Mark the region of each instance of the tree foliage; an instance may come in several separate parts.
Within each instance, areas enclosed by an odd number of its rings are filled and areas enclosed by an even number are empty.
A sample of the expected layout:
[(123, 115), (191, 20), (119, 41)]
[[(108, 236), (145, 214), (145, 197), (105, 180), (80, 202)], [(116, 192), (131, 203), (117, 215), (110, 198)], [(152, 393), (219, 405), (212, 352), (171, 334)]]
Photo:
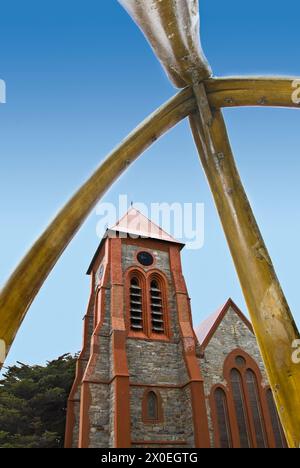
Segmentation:
[(67, 399), (74, 379), (76, 358), (67, 354), (47, 363), (46, 366), (30, 366), (20, 363), (14, 366), (9, 367), (0, 383), (0, 448), (62, 448), (64, 444), (64, 435), (66, 416)]

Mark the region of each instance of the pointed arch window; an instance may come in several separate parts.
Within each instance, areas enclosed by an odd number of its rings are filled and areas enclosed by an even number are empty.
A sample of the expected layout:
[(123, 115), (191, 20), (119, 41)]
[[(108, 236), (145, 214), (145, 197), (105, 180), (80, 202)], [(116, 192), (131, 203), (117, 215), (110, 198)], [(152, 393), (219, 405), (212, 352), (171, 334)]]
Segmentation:
[(160, 282), (153, 278), (150, 283), (150, 299), (151, 321), (151, 329), (152, 333), (161, 334), (165, 333), (164, 307), (163, 302), (163, 294)]
[(268, 448), (267, 439), (264, 424), (262, 410), (259, 393), (257, 379), (255, 374), (252, 370), (248, 369), (246, 372), (246, 382), (249, 400), (255, 431), (256, 442), (258, 448)]
[(147, 396), (147, 418), (150, 422), (150, 420), (156, 421), (154, 420), (158, 420), (158, 402), (157, 395), (152, 391), (150, 391)]
[(238, 427), (239, 431), (240, 443), (241, 448), (252, 448), (249, 423), (245, 401), (245, 396), (244, 394), (242, 380), (240, 372), (236, 369), (232, 369), (230, 375), (232, 391), (233, 399), (234, 404), (236, 413)]
[(137, 276), (132, 276), (130, 283), (130, 327), (132, 331), (139, 332), (143, 332), (143, 296), (141, 282)]
[(215, 406), (216, 410), (216, 414), (218, 427), (219, 443), (219, 448), (232, 448), (232, 440), (227, 402), (226, 395), (222, 388), (217, 388), (214, 393)]
[(273, 431), (275, 440), (276, 448), (287, 448), (287, 443), (279, 417), (272, 392), (270, 388), (267, 391), (267, 401), (270, 415), (272, 424)]
[(158, 424), (162, 423), (164, 419), (163, 416), (163, 404), (161, 396), (159, 391), (155, 389), (151, 390), (147, 389), (144, 393), (142, 401), (142, 420), (144, 424)]

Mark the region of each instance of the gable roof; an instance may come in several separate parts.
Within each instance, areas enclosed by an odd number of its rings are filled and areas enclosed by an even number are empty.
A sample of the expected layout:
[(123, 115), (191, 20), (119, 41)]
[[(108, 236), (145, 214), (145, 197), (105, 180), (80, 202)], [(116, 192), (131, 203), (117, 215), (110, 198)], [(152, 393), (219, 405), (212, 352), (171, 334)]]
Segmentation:
[(87, 271), (87, 275), (91, 273), (94, 264), (105, 241), (110, 235), (110, 233), (116, 233), (132, 235), (136, 238), (151, 239), (178, 244), (182, 249), (185, 244), (177, 240), (148, 218), (135, 208), (131, 207), (123, 217), (112, 227), (107, 229), (105, 234), (91, 262)]
[(195, 333), (201, 347), (204, 349), (206, 348), (218, 327), (221, 323), (229, 309), (231, 307), (239, 317), (246, 325), (253, 334), (253, 328), (251, 323), (242, 312), (230, 297), (227, 302), (205, 320), (195, 329)]
[(146, 238), (157, 239), (163, 241), (175, 243), (182, 244), (156, 224), (149, 219), (136, 209), (132, 207), (117, 223), (117, 224), (109, 230), (112, 231), (129, 234), (139, 237)]

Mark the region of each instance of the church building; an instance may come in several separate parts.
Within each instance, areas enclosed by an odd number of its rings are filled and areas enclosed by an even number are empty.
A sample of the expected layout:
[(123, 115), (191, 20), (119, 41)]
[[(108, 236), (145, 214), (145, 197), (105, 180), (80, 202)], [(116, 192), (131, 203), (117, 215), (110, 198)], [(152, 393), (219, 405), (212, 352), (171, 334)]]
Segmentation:
[(251, 324), (231, 299), (199, 326), (194, 329), (190, 300), (182, 270), (181, 253), (184, 246), (132, 207), (115, 226), (107, 231), (88, 269), (91, 280), (91, 293), (84, 321), (83, 348), (78, 358), (76, 377), (68, 401), (66, 432), (66, 448), (84, 448), (285, 448), (286, 443), (265, 370)]

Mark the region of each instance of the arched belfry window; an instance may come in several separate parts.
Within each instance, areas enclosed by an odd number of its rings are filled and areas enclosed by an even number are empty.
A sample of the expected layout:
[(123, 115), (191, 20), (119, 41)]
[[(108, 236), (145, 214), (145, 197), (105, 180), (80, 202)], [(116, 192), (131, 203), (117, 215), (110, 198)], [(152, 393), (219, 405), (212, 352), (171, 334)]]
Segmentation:
[(260, 399), (257, 379), (255, 374), (252, 370), (248, 369), (246, 372), (246, 382), (249, 400), (252, 415), (255, 431), (256, 442), (258, 448), (267, 448), (268, 445), (267, 440), (264, 424), (262, 410)]
[(238, 427), (240, 440), (240, 444), (241, 448), (252, 448), (249, 423), (246, 406), (241, 375), (237, 369), (232, 369), (230, 373), (231, 384), (233, 400), (235, 408), (236, 416)]
[(135, 276), (131, 278), (130, 285), (130, 326), (131, 330), (138, 332), (139, 331), (143, 331), (143, 299), (141, 283), (138, 277)]
[(227, 402), (226, 395), (222, 388), (217, 388), (214, 392), (214, 397), (216, 412), (216, 416), (218, 427), (219, 448), (232, 448), (232, 440)]
[(155, 279), (153, 279), (150, 284), (150, 299), (151, 321), (151, 327), (152, 333), (165, 334), (165, 328), (163, 304), (163, 295), (161, 287), (159, 282)]

